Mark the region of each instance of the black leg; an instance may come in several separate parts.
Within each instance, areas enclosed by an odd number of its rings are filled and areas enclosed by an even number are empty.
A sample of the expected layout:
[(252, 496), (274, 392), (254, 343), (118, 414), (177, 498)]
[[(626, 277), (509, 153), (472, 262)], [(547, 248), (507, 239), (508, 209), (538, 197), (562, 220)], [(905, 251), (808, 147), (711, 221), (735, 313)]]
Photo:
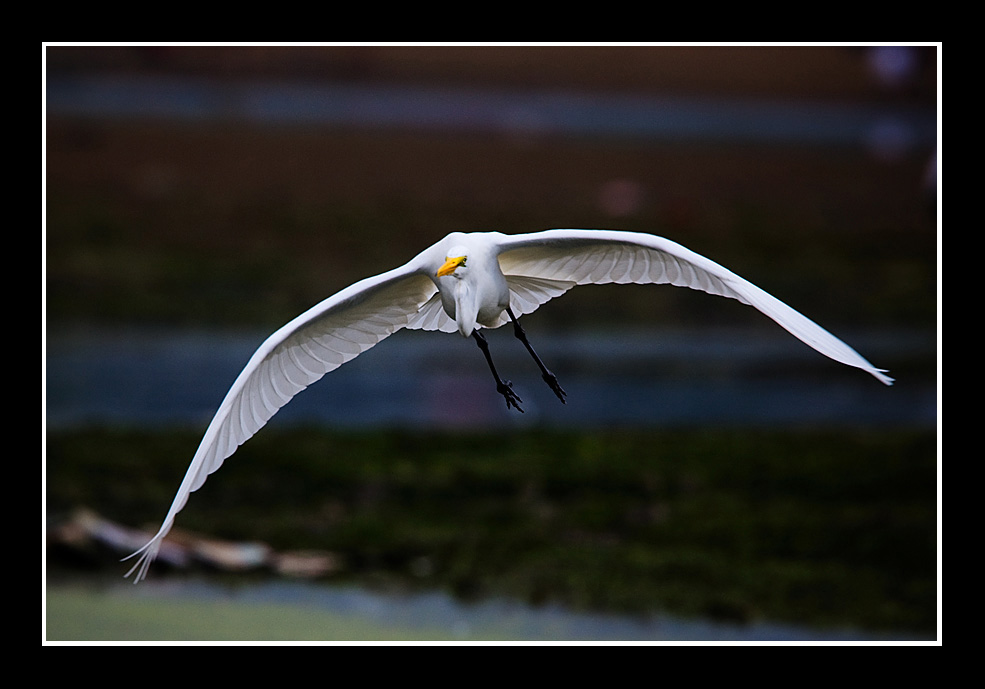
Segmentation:
[(524, 331), (511, 309), (508, 306), (506, 310), (512, 321), (514, 326), (514, 334), (524, 345), (540, 369), (542, 373), (543, 378), (562, 403), (566, 403), (565, 399), (566, 393), (560, 385), (555, 375), (547, 369), (528, 341)]
[(498, 392), (504, 396), (508, 409), (512, 406), (522, 413), (523, 409), (518, 404), (522, 401), (512, 389), (512, 383), (509, 381), (504, 382), (497, 373), (489, 351), (488, 343), (485, 337), (476, 329), (471, 333), (483, 353), (490, 369), (496, 382)]

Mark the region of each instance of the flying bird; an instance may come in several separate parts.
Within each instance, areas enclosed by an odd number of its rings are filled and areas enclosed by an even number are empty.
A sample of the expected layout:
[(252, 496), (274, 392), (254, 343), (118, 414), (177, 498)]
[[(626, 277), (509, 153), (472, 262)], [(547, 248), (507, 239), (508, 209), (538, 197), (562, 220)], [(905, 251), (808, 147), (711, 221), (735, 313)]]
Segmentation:
[(535, 361), (545, 382), (563, 404), (567, 393), (530, 344), (518, 318), (577, 285), (614, 283), (673, 284), (735, 299), (758, 309), (812, 348), (839, 362), (864, 370), (888, 386), (894, 381), (840, 340), (795, 310), (724, 267), (672, 241), (648, 234), (608, 230), (557, 229), (511, 236), (496, 232), (449, 234), (400, 267), (360, 281), (317, 304), (272, 334), (257, 350), (233, 384), (208, 427), (160, 529), (147, 544), (125, 559), (140, 556), (125, 576), (136, 573), (135, 582), (142, 580), (189, 496), (237, 449), (300, 391), (402, 328), (456, 332), (477, 342), (507, 407), (522, 412), (522, 400), (496, 369), (483, 330), (512, 324), (514, 333)]

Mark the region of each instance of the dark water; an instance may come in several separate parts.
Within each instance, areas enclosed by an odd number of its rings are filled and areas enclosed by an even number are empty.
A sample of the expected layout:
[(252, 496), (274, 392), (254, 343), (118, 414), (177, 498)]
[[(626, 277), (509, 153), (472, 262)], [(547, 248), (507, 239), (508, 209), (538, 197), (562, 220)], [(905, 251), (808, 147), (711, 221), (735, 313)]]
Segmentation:
[(612, 94), (597, 95), (563, 91), (511, 91), (490, 89), (341, 83), (225, 82), (186, 78), (78, 75), (48, 77), (45, 87), (45, 105), (47, 113), (94, 117), (143, 117), (198, 121), (221, 119), (270, 124), (298, 124), (417, 128), (490, 132), (521, 136), (552, 135), (686, 141), (725, 141), (845, 146), (879, 150), (931, 150), (937, 139), (937, 117), (933, 108), (734, 99), (666, 98)]
[[(489, 333), (490, 344), (500, 372), (515, 383), (526, 413), (507, 412), (477, 347), (457, 335), (403, 330), (301, 392), (271, 420), (270, 425), (319, 424), (340, 428), (403, 427), (446, 428), (505, 428), (527, 425), (580, 428), (623, 426), (652, 427), (718, 425), (761, 427), (833, 426), (934, 427), (937, 417), (936, 382), (904, 376), (888, 388), (867, 374), (826, 359), (784, 333), (735, 330), (661, 330), (531, 335), (541, 356), (555, 372), (569, 395), (562, 406), (541, 380), (536, 367), (507, 328)], [(146, 426), (207, 424), (231, 384), (267, 333), (102, 329), (48, 333), (45, 361), (45, 409), (48, 428), (71, 427), (95, 423)], [(933, 336), (914, 332), (843, 334), (873, 361), (890, 369), (916, 360), (933, 361), (936, 344)]]

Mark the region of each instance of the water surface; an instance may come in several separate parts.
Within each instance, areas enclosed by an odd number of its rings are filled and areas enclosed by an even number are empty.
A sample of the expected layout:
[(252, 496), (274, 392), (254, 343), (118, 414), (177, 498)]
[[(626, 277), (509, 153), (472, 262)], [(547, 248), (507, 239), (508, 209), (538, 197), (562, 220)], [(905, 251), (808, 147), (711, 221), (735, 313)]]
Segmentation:
[[(338, 428), (407, 427), (438, 429), (481, 429), (535, 425), (563, 428), (652, 427), (719, 425), (754, 427), (840, 426), (935, 427), (937, 416), (936, 386), (932, 380), (902, 378), (889, 388), (863, 372), (828, 360), (781, 331), (664, 329), (530, 334), (540, 355), (556, 373), (569, 396), (562, 406), (542, 381), (535, 365), (507, 328), (489, 333), (490, 346), (502, 376), (512, 380), (524, 404), (525, 414), (507, 411), (477, 346), (456, 335), (402, 330), (300, 393), (270, 421), (270, 425), (321, 424)], [(137, 426), (206, 425), (237, 375), (267, 334), (256, 332), (105, 328), (48, 333), (46, 359), (45, 412), (49, 429), (101, 424)], [(933, 359), (936, 343), (932, 337), (915, 331), (845, 335), (870, 358), (891, 368), (898, 362)]]

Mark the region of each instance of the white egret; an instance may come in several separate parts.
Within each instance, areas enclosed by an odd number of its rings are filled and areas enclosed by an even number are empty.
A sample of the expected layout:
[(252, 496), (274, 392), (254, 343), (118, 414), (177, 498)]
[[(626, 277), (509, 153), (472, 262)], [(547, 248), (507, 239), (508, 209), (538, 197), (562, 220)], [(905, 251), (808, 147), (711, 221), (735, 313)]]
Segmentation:
[(566, 395), (556, 378), (535, 353), (517, 319), (577, 285), (613, 283), (669, 283), (739, 300), (760, 310), (805, 343), (834, 360), (864, 370), (888, 386), (893, 381), (846, 344), (787, 305), (718, 264), (667, 239), (647, 234), (617, 231), (561, 229), (509, 236), (499, 233), (451, 233), (402, 266), (358, 282), (319, 303), (272, 334), (253, 355), (228, 392), (207, 429), (159, 531), (146, 545), (128, 557), (141, 556), (129, 571), (140, 582), (187, 499), (244, 442), (252, 436), (297, 393), (401, 328), (456, 332), (477, 340), (508, 408), (520, 409), (520, 398), (496, 371), (482, 329), (513, 323), (515, 333), (533, 357), (550, 388), (563, 403)]

